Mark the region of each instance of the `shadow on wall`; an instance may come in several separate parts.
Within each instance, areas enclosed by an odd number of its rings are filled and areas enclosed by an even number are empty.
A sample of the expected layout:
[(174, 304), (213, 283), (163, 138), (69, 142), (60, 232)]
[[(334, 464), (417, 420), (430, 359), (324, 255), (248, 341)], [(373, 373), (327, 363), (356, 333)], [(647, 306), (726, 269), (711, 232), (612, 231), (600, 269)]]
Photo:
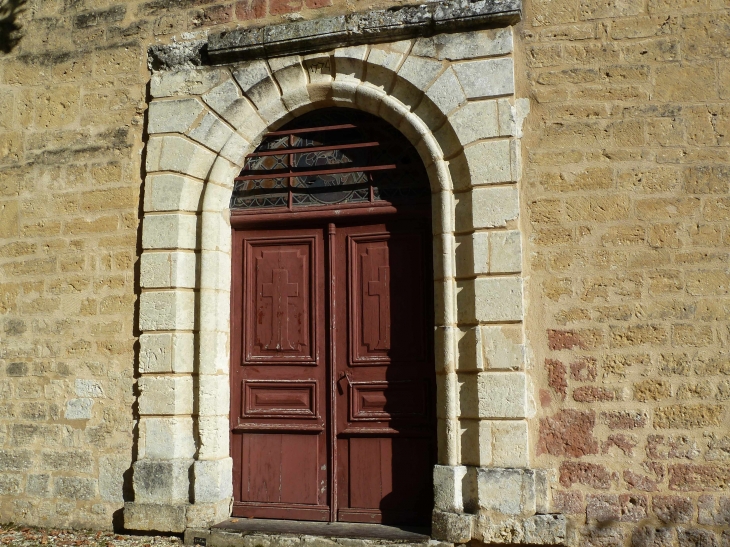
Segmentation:
[(21, 27), (16, 21), (18, 17), (24, 10), (23, 6), (27, 0), (0, 0), (0, 50), (4, 53), (10, 53), (19, 42), (22, 37), (20, 31)]

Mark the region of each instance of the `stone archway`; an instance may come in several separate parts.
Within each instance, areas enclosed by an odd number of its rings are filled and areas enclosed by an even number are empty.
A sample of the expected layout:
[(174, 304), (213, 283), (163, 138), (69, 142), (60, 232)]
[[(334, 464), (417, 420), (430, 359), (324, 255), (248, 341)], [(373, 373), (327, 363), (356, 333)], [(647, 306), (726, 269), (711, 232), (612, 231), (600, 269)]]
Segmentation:
[(245, 158), (265, 133), (309, 109), (340, 104), (378, 115), (396, 127), (415, 145), (427, 169), (433, 193), (434, 279), (439, 433), (439, 463), (434, 472), (436, 495), (435, 529), (445, 539), (464, 542), (487, 532), (473, 532), (474, 513), (524, 520), (541, 511), (540, 475), (529, 469), (527, 418), (530, 404), (524, 352), (520, 233), (518, 228), (519, 124), (514, 98), (511, 28), (337, 48), (328, 52), (256, 60), (213, 68), (179, 68), (153, 74), (149, 112), (140, 286), (139, 452), (134, 467), (134, 501), (125, 505), (125, 523), (128, 528), (177, 531), (211, 524), (227, 518), (231, 496), (231, 462), (228, 441), (231, 234), (227, 216), (232, 184)]

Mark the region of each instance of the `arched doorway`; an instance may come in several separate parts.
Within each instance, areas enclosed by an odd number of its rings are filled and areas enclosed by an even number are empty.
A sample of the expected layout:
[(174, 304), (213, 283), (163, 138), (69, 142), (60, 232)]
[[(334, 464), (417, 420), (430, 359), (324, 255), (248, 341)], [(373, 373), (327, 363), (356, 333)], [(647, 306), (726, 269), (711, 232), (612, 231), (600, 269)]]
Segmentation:
[(431, 472), (436, 461), (435, 379), (433, 349), (433, 308), (430, 188), (427, 175), (414, 147), (395, 129), (375, 116), (344, 107), (311, 111), (268, 135), (246, 161), (231, 198), (231, 224), (233, 228), (232, 290), (231, 449), (233, 460), (233, 516), (331, 521), (413, 524), (428, 524), (433, 503)]

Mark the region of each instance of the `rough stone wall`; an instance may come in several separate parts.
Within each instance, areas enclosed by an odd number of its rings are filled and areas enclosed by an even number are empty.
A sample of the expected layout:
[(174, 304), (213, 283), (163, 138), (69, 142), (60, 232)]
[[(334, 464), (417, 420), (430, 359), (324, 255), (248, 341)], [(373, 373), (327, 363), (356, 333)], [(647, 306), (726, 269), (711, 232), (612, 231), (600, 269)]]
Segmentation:
[(518, 96), (530, 96), (532, 109), (525, 128), (522, 203), (527, 234), (525, 245), (530, 282), (528, 332), (534, 354), (538, 415), (533, 425), (534, 465), (557, 470), (552, 510), (570, 514), (578, 544), (589, 546), (728, 545), (730, 541), (730, 438), (728, 431), (730, 388), (729, 325), (730, 185), (730, 12), (726, 0), (527, 0), (518, 40)]
[(108, 1), (104, 0), (0, 0), (0, 18), (9, 10), (10, 17), (0, 27), (0, 395), (0, 520), (43, 525), (109, 528), (120, 523), (124, 488), (130, 496), (134, 430), (139, 255), (144, 127), (148, 85), (147, 50), (151, 44), (199, 36), (211, 28), (249, 24), (255, 25), (393, 5), (388, 1), (351, 3), (325, 0), (246, 0), (222, 4), (203, 0)]

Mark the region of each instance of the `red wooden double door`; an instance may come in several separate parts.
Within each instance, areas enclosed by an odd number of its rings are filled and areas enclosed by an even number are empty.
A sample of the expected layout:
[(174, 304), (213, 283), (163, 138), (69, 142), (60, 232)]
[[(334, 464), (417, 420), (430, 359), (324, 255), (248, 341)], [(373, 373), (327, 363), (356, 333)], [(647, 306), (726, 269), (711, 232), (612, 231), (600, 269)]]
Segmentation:
[(391, 218), (312, 222), (300, 227), (234, 230), (231, 447), (234, 464), (234, 516), (307, 520), (413, 524), (428, 524), (432, 507), (432, 468), (435, 461), (434, 371), (432, 345), (432, 280), (430, 218)]

